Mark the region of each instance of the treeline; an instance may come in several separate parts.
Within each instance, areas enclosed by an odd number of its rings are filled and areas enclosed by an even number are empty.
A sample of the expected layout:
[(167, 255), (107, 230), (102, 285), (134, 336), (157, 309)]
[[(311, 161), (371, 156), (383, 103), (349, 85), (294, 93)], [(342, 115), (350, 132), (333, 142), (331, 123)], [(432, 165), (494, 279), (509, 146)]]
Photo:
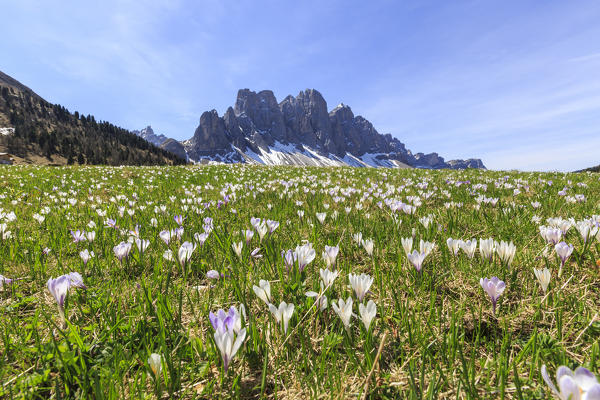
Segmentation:
[(4, 114), (15, 131), (14, 135), (0, 137), (10, 153), (23, 158), (32, 153), (52, 160), (52, 156), (57, 155), (64, 157), (69, 164), (140, 165), (185, 164), (185, 160), (167, 151), (157, 147), (124, 129), (107, 122), (99, 122), (91, 115), (84, 115), (77, 112), (72, 113), (61, 105), (49, 103), (32, 93), (19, 91), (8, 87), (0, 87), (0, 114)]

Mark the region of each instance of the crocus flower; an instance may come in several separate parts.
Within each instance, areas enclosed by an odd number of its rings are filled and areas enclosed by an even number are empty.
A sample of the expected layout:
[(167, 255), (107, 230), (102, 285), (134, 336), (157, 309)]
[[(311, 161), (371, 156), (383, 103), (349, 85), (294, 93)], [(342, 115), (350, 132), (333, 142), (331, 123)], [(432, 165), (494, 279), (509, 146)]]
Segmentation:
[(175, 222), (180, 226), (182, 226), (185, 219), (186, 218), (181, 215), (175, 215), (174, 218)]
[(409, 261), (415, 268), (418, 272), (421, 272), (422, 266), (424, 261), (426, 257), (426, 254), (415, 250), (413, 252), (408, 254), (407, 257)]
[(464, 241), (460, 244), (461, 249), (464, 251), (468, 258), (473, 258), (477, 247), (477, 241), (474, 239), (470, 240)]
[(316, 253), (313, 248), (311, 243), (307, 243), (301, 246), (297, 246), (295, 252), (294, 257), (297, 261), (299, 270), (301, 273), (307, 265), (314, 260)]
[(70, 232), (72, 236), (74, 244), (82, 241), (86, 241), (85, 231), (81, 231), (79, 230), (73, 231), (71, 230)]
[(547, 268), (542, 269), (538, 269), (534, 268), (534, 273), (540, 284), (540, 285), (545, 293), (546, 292), (550, 282), (551, 276), (550, 270)]
[(239, 243), (234, 243), (233, 242), (232, 247), (235, 253), (240, 259), (242, 258), (242, 254), (243, 242), (240, 241)]
[(409, 238), (401, 238), (401, 244), (406, 255), (410, 254), (412, 249), (413, 243), (413, 238), (411, 237), (407, 237)]
[(94, 252), (89, 252), (89, 250), (87, 248), (79, 253), (80, 257), (85, 265), (87, 265), (88, 261), (92, 258), (94, 257)]
[(337, 277), (339, 273), (337, 270), (333, 272), (328, 269), (320, 269), (320, 276), (324, 287), (327, 288), (331, 286)]
[(363, 240), (362, 241), (362, 245), (369, 256), (372, 256), (373, 254), (374, 247), (374, 243), (372, 239), (365, 239)]
[(185, 265), (191, 258), (196, 246), (191, 243), (186, 241), (180, 247), (178, 251), (178, 258), (179, 262), (181, 265)]
[(65, 320), (64, 309), (64, 304), (67, 293), (70, 286), (70, 279), (66, 274), (55, 279), (51, 278), (48, 280), (47, 285), (49, 291), (55, 299), (58, 305), (59, 311), (60, 316), (63, 321)]
[(421, 238), (419, 245), (419, 252), (422, 253), (426, 256), (430, 254), (433, 250), (435, 247), (435, 243), (424, 241)]
[(287, 252), (282, 250), (281, 255), (284, 261), (284, 263), (288, 271), (288, 273), (293, 266), (296, 258), (296, 257), (295, 253), (291, 250), (287, 250)]
[(174, 230), (175, 235), (177, 238), (177, 240), (181, 240), (182, 236), (184, 232), (184, 228), (183, 227), (179, 227)]
[(268, 231), (268, 227), (267, 226), (264, 222), (262, 223), (256, 227), (257, 232), (259, 235), (260, 240), (261, 242)]
[(208, 238), (210, 234), (206, 232), (202, 232), (204, 233), (195, 233), (194, 236), (194, 240), (202, 247)]
[(363, 299), (366, 295), (369, 289), (373, 282), (373, 278), (363, 273), (361, 275), (357, 275), (350, 273), (349, 276), (349, 280), (351, 285), (354, 290), (358, 300), (362, 302)]
[(574, 372), (566, 366), (561, 366), (557, 369), (556, 378), (559, 390), (552, 381), (548, 373), (545, 365), (543, 365), (541, 371), (542, 377), (555, 396), (561, 400), (600, 400), (600, 384), (592, 372), (582, 367), (578, 367)]
[(373, 319), (376, 315), (376, 305), (373, 300), (369, 300), (366, 306), (361, 303), (359, 305), (359, 314), (362, 321), (365, 327), (366, 331), (368, 331), (371, 323)]
[(510, 267), (516, 253), (516, 246), (512, 242), (508, 243), (508, 242), (501, 241), (500, 243), (496, 245), (496, 252), (502, 262), (507, 264), (508, 267)]
[(136, 247), (137, 247), (140, 254), (143, 254), (149, 246), (150, 244), (149, 240), (142, 239), (136, 238), (135, 241)]
[(245, 237), (246, 244), (249, 244), (252, 239), (254, 235), (254, 231), (250, 230), (244, 230), (243, 233)]
[(328, 305), (328, 301), (326, 296), (324, 294), (320, 294), (313, 291), (309, 291), (304, 294), (308, 297), (311, 297), (317, 299), (315, 300), (319, 305), (319, 309), (322, 311), (326, 309)]
[(282, 300), (278, 308), (272, 304), (269, 304), (269, 309), (279, 324), (283, 321), (284, 329), (284, 333), (287, 334), (288, 326), (290, 318), (291, 319), (295, 307), (294, 304), (288, 304)]
[(561, 238), (563, 233), (562, 230), (557, 228), (544, 226), (543, 225), (539, 227), (540, 233), (542, 237), (546, 242), (551, 244), (555, 244), (559, 242)]
[(316, 213), (316, 217), (318, 221), (322, 224), (325, 222), (326, 217), (327, 213), (325, 212), (321, 212), (323, 213)]
[(336, 259), (339, 252), (339, 246), (330, 246), (326, 245), (325, 248), (324, 253), (323, 251), (322, 256), (328, 268), (329, 266), (335, 265)]
[(121, 262), (128, 257), (129, 254), (132, 246), (132, 244), (127, 242), (122, 242), (117, 245), (113, 247), (113, 250), (115, 255), (118, 259)]
[(94, 241), (96, 236), (96, 232), (94, 231), (89, 231), (87, 232), (86, 233), (86, 237), (87, 239), (90, 243)]
[(174, 261), (173, 252), (169, 249), (165, 251), (163, 255), (163, 258), (168, 261)]
[(11, 279), (7, 278), (2, 275), (0, 275), (0, 288), (2, 288), (4, 284), (8, 285), (12, 284), (13, 280), (14, 279)]
[(172, 237), (174, 236), (174, 232), (172, 231), (166, 230), (159, 232), (159, 236), (164, 243), (168, 246)]
[(159, 379), (162, 373), (162, 356), (156, 353), (152, 353), (148, 359), (148, 364), (153, 374), (155, 379)]
[(486, 239), (481, 239), (481, 237), (479, 241), (480, 247), (480, 251), (482, 258), (486, 259), (491, 260), (495, 251), (495, 242), (492, 238)]
[(256, 248), (251, 252), (250, 256), (253, 258), (257, 259), (262, 258), (262, 254), (260, 254), (260, 248)]
[(353, 300), (349, 296), (345, 303), (343, 299), (338, 299), (337, 305), (335, 302), (332, 302), (332, 307), (335, 313), (339, 316), (343, 323), (345, 328), (348, 329), (350, 328), (350, 320), (353, 314), (352, 311)]
[(218, 271), (214, 270), (209, 270), (208, 272), (207, 270), (206, 277), (209, 279), (218, 279), (222, 276), (221, 275)]
[(246, 336), (246, 328), (240, 330), (240, 332), (236, 335), (234, 332), (226, 330), (225, 332), (215, 331), (214, 336), (215, 343), (221, 354), (225, 371), (227, 371), (230, 364), (233, 359), (237, 353), (244, 341)]
[(352, 235), (353, 240), (356, 244), (360, 246), (362, 242), (362, 234), (363, 233), (359, 232)]
[(490, 279), (486, 278), (480, 278), (480, 284), (485, 292), (487, 293), (490, 298), (492, 302), (494, 315), (496, 310), (497, 301), (505, 289), (505, 283), (495, 276)]
[(253, 290), (257, 296), (267, 304), (270, 304), (271, 298), (270, 285), (269, 281), (265, 280), (260, 280), (259, 282), (259, 286), (254, 285)]
[(246, 329), (241, 327), (241, 318), (244, 313), (243, 304), (239, 313), (236, 308), (232, 306), (226, 314), (224, 310), (219, 310), (216, 314), (210, 313), (209, 318), (215, 331), (214, 336), (215, 343), (221, 354), (225, 371), (227, 370), (231, 361), (234, 357), (245, 340), (246, 334)]
[(452, 253), (455, 257), (457, 255), (461, 245), (463, 241), (459, 239), (448, 238), (446, 242), (448, 248)]
[(267, 220), (266, 223), (267, 228), (268, 226), (268, 230), (269, 234), (272, 234), (279, 226), (280, 225), (279, 222), (271, 220)]
[(561, 260), (561, 263), (558, 274), (559, 278), (562, 274), (562, 269), (566, 261), (571, 255), (574, 249), (573, 245), (568, 245), (568, 244), (564, 242), (560, 242), (555, 245), (555, 251)]

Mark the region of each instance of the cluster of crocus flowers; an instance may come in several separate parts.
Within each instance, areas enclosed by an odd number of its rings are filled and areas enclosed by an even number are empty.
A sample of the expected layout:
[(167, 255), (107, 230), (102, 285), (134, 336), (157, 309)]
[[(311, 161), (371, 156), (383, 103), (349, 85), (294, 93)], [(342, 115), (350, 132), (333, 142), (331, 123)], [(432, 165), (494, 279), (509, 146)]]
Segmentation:
[(76, 272), (72, 272), (55, 278), (50, 278), (47, 282), (47, 286), (49, 291), (56, 301), (59, 309), (59, 313), (62, 320), (65, 321), (64, 306), (68, 290), (72, 287), (86, 289), (86, 287), (80, 274)]
[(563, 234), (562, 230), (556, 227), (540, 225), (539, 228), (540, 234), (545, 241), (550, 244), (555, 244), (560, 241)]
[(499, 298), (502, 294), (505, 289), (505, 283), (495, 276), (490, 279), (486, 278), (480, 278), (480, 284), (485, 292), (489, 295), (493, 308), (494, 315), (496, 311), (497, 302)]
[(498, 255), (502, 263), (506, 264), (506, 266), (510, 268), (511, 265), (516, 253), (516, 246), (511, 242), (500, 241), (502, 242), (496, 244), (495, 248)]
[(114, 254), (121, 263), (128, 257), (132, 247), (132, 244), (128, 242), (122, 242), (117, 245), (113, 247)]
[(210, 311), (209, 318), (214, 330), (214, 337), (215, 343), (221, 354), (223, 362), (224, 370), (227, 371), (230, 364), (246, 338), (246, 329), (242, 327), (242, 319), (245, 312), (242, 304), (239, 311), (233, 305), (227, 313), (221, 309), (215, 314)]
[(586, 368), (578, 367), (573, 371), (569, 368), (565, 366), (561, 366), (557, 369), (556, 374), (557, 388), (550, 377), (548, 373), (545, 365), (543, 365), (541, 371), (542, 377), (554, 395), (561, 400), (600, 400), (600, 384), (594, 374)]

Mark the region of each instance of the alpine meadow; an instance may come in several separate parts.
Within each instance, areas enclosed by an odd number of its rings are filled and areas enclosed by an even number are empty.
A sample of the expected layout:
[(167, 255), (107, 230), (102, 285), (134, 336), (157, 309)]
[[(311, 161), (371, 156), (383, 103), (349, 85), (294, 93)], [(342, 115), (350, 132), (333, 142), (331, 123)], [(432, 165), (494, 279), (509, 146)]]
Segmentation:
[(600, 399), (600, 387), (594, 375), (600, 363), (600, 179), (593, 173), (541, 173), (451, 170), (230, 165), (137, 167), (68, 166), (51, 168), (36, 166), (0, 166), (0, 397), (30, 399), (215, 398), (492, 399)]

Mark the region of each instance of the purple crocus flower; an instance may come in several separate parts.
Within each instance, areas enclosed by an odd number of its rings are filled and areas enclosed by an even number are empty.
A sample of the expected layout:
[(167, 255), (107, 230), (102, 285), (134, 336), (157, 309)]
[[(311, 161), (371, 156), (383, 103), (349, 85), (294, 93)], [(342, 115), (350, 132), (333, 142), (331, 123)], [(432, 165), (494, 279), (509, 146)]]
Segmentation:
[(175, 215), (174, 218), (175, 222), (180, 226), (182, 226), (185, 219), (186, 218), (181, 215)]
[(116, 229), (116, 220), (110, 218), (106, 220), (106, 226), (111, 228)]
[(497, 301), (505, 289), (505, 283), (495, 276), (490, 279), (486, 278), (480, 278), (480, 284), (485, 292), (487, 293), (490, 298), (492, 302), (494, 315), (496, 310)]
[(214, 336), (215, 343), (220, 350), (225, 371), (227, 370), (230, 363), (245, 340), (246, 334), (246, 328), (241, 329), (242, 321), (242, 316), (245, 312), (242, 304), (241, 309), (241, 314), (233, 305), (227, 313), (221, 309), (215, 314), (210, 311), (209, 318), (214, 329), (215, 329)]
[(206, 273), (206, 277), (209, 279), (218, 279), (222, 276), (218, 271), (214, 270), (210, 270)]
[(77, 230), (75, 231), (71, 230), (70, 232), (73, 238), (73, 242), (76, 243), (87, 240), (84, 231)]
[(174, 230), (175, 235), (179, 241), (181, 238), (184, 232), (184, 228), (180, 226)]
[(291, 250), (287, 250), (287, 252), (286, 252), (282, 250), (281, 255), (284, 261), (284, 263), (288, 271), (289, 272), (293, 266), (295, 261), (295, 253)]
[(2, 288), (5, 284), (8, 285), (12, 284), (13, 280), (14, 279), (11, 279), (7, 278), (2, 275), (0, 275), (0, 288)]

